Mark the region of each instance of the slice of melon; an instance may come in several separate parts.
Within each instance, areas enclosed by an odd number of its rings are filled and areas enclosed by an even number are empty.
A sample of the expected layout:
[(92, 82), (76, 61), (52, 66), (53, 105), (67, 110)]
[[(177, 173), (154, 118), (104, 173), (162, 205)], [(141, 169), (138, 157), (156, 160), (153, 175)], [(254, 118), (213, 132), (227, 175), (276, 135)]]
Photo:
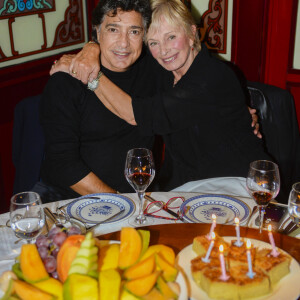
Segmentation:
[(48, 279), (49, 275), (45, 268), (45, 267), (35, 244), (24, 244), (21, 249), (20, 260), (20, 265), (23, 276), (26, 282), (33, 283)]
[(142, 240), (141, 236), (136, 229), (129, 227), (125, 227), (121, 229), (120, 244), (119, 264), (119, 268), (121, 269), (125, 269), (131, 266), (137, 262), (140, 256), (142, 249)]

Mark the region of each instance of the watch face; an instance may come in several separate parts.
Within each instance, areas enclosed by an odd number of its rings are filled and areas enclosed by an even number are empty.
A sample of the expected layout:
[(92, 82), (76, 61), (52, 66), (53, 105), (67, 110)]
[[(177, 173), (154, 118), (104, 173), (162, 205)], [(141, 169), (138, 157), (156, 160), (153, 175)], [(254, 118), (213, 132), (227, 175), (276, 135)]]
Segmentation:
[(98, 84), (99, 81), (97, 80), (93, 80), (93, 81), (88, 83), (88, 85), (89, 89), (94, 90), (97, 88)]

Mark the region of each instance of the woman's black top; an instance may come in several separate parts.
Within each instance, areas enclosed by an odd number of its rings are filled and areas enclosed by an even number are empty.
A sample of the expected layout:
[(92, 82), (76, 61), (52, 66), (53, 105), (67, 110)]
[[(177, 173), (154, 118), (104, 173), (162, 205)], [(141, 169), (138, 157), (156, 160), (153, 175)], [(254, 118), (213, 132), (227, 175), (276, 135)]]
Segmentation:
[(133, 106), (135, 118), (142, 134), (147, 135), (159, 134), (163, 136), (166, 148), (165, 159), (160, 176), (160, 189), (165, 190), (174, 188), (189, 181), (197, 180), (206, 178), (228, 176), (239, 176), (246, 177), (250, 162), (261, 159), (271, 159), (264, 151), (262, 141), (255, 136), (251, 127), (251, 116), (246, 105), (245, 97), (241, 86), (234, 72), (223, 62), (211, 56), (204, 43), (202, 49), (187, 72), (176, 85), (172, 88), (173, 80), (171, 75), (164, 83), (165, 90), (154, 97), (133, 97)]

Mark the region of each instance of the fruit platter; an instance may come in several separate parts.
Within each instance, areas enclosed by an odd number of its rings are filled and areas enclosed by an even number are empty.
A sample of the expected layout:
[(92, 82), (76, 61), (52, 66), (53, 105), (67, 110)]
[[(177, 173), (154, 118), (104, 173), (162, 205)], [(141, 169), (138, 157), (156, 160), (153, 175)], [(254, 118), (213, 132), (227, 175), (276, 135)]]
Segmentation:
[(136, 229), (129, 227), (122, 228), (120, 235), (120, 241), (102, 241), (94, 237), (91, 232), (83, 236), (71, 228), (66, 231), (53, 227), (47, 236), (40, 235), (34, 244), (22, 244), (21, 252), (11, 270), (5, 271), (0, 278), (0, 283), (3, 293), (2, 300), (15, 300), (19, 299), (30, 300), (40, 299), (63, 300), (126, 300), (171, 299), (186, 300), (188, 296), (187, 287), (183, 276), (175, 262), (175, 254), (172, 248), (162, 244), (150, 245), (150, 231)]

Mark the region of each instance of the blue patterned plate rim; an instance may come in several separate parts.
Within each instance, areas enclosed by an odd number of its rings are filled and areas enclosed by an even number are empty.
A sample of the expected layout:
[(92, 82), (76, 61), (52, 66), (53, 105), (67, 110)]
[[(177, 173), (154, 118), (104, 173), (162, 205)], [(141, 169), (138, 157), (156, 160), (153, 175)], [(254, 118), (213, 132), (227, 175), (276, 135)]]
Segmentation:
[[(87, 199), (87, 202), (84, 202), (78, 205), (84, 207), (92, 203), (114, 202), (113, 204), (119, 208), (120, 210), (124, 210), (124, 212), (120, 214), (115, 218), (103, 222), (103, 224), (108, 224), (118, 222), (125, 219), (130, 217), (134, 213), (135, 209), (135, 204), (132, 200), (125, 196), (117, 194), (107, 193), (97, 193), (95, 194), (91, 194), (80, 197), (73, 201), (67, 206), (66, 210), (69, 216), (75, 218), (79, 218), (83, 221), (91, 225), (98, 223), (91, 222), (91, 220), (84, 218), (79, 212), (79, 215), (73, 215), (71, 211), (74, 205), (77, 205), (79, 201)], [(125, 208), (124, 204), (128, 204), (129, 208)], [(111, 198), (119, 198), (116, 200)], [(95, 197), (100, 197), (96, 200)], [(120, 202), (125, 201), (122, 203)]]
[[(190, 211), (193, 207), (195, 211), (195, 206), (199, 207), (200, 206), (210, 205), (213, 202), (217, 202), (216, 205), (220, 205), (228, 208), (232, 210), (233, 211), (236, 211), (236, 217), (240, 217), (241, 214), (241, 213), (238, 209), (238, 208), (231, 205), (233, 208), (231, 209), (228, 204), (227, 202), (218, 201), (214, 200), (210, 200), (202, 201), (201, 198), (221, 198), (233, 201), (235, 203), (239, 204), (244, 210), (244, 214), (245, 215), (240, 218), (240, 224), (241, 223), (247, 219), (250, 213), (250, 210), (248, 205), (242, 201), (238, 199), (228, 196), (217, 194), (207, 194), (203, 195), (198, 195), (188, 199), (184, 201), (180, 208), (181, 213), (182, 212), (184, 211), (186, 206), (192, 201), (199, 199), (200, 201), (190, 207)], [(191, 214), (193, 218), (189, 218), (188, 213), (184, 215), (184, 218), (190, 222), (196, 223), (194, 222), (196, 221), (200, 223), (205, 223), (200, 220), (197, 219), (194, 215), (195, 214)], [(233, 219), (231, 222), (226, 222), (226, 224), (228, 224), (233, 223)]]

